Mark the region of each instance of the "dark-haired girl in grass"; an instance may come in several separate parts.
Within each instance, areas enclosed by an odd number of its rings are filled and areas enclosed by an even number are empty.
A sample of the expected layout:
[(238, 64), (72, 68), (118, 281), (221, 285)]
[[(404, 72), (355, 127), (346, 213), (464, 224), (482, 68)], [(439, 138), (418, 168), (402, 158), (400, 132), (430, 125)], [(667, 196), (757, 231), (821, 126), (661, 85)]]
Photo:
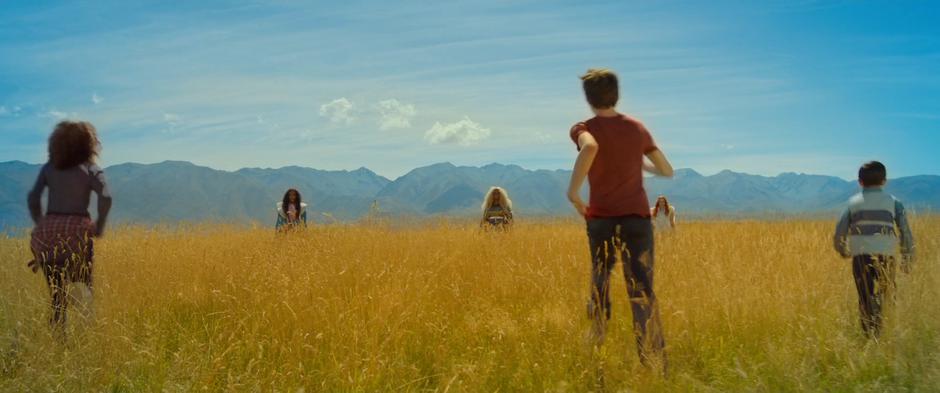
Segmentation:
[[(28, 205), (32, 219), (36, 225), (31, 235), (31, 248), (34, 258), (29, 265), (35, 271), (42, 269), (52, 297), (52, 310), (51, 323), (54, 329), (61, 330), (65, 323), (67, 301), (66, 286), (70, 283), (83, 283), (90, 297), (93, 281), (93, 239), (102, 235), (112, 201), (103, 171), (95, 162), (100, 146), (95, 127), (88, 122), (64, 121), (56, 125), (49, 139), (49, 160), (41, 169), (35, 184), (28, 196)], [(93, 222), (88, 211), (91, 192), (97, 193), (97, 221)], [(41, 196), (48, 189), (46, 212), (42, 210)]]
[(307, 219), (306, 212), (306, 208), (307, 204), (302, 202), (300, 192), (293, 188), (286, 191), (281, 201), (277, 205), (277, 212), (276, 231), (289, 231), (298, 228), (305, 228)]

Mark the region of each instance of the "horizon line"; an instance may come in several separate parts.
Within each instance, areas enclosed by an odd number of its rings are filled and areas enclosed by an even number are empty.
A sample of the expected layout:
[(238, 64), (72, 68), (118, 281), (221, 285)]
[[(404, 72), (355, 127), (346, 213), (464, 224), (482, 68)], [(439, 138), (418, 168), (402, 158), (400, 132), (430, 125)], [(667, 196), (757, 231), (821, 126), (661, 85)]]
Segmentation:
[[(165, 160), (157, 162), (147, 163), (129, 161), (107, 165), (104, 169), (122, 165), (157, 165), (169, 163), (181, 163), (222, 172), (233, 173), (243, 170), (255, 169), (268, 170), (279, 170), (289, 168), (299, 168), (327, 172), (352, 172), (366, 170), (389, 181), (394, 181), (407, 175), (415, 170), (440, 165), (450, 165), (457, 168), (482, 168), (493, 165), (498, 165), (510, 167), (514, 166), (526, 171), (535, 172), (540, 171), (561, 172), (570, 172), (571, 169), (560, 168), (552, 169), (531, 169), (518, 164), (494, 162), (481, 165), (460, 165), (447, 161), (443, 161), (415, 167), (403, 174), (393, 178), (380, 174), (374, 170), (365, 166), (352, 169), (323, 169), (299, 165), (289, 165), (278, 167), (242, 167), (234, 170), (222, 169), (185, 160)], [(675, 171), (690, 171), (704, 177), (711, 177), (726, 172), (737, 174), (770, 178), (774, 178), (790, 174), (809, 176), (820, 176), (836, 178), (846, 181), (853, 181), (855, 178), (844, 178), (839, 176), (790, 171), (784, 171), (772, 176), (741, 172), (729, 169), (724, 169), (714, 173), (706, 174), (693, 168), (685, 167), (675, 169)], [(32, 163), (20, 160), (0, 161), (0, 164), (18, 163), (39, 166), (46, 163)], [(940, 174), (932, 174), (925, 173), (898, 177), (888, 179), (899, 179), (924, 176), (940, 176)]]

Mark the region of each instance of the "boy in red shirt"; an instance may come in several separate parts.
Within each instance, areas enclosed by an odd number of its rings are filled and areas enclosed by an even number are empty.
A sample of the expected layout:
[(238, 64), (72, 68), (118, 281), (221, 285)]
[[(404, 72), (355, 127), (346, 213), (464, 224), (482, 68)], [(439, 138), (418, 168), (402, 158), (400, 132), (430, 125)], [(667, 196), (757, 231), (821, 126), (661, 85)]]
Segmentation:
[[(643, 184), (643, 171), (666, 177), (672, 177), (674, 171), (665, 156), (655, 144), (650, 133), (641, 122), (614, 110), (619, 97), (617, 76), (608, 69), (591, 69), (581, 77), (586, 98), (596, 116), (573, 126), (569, 134), (579, 149), (567, 195), (577, 211), (586, 218), (589, 242), (592, 259), (592, 291), (587, 313), (593, 322), (591, 336), (595, 345), (603, 344), (606, 332), (606, 324), (611, 315), (609, 293), (609, 276), (620, 252), (633, 314), (634, 328), (641, 362), (649, 366), (652, 356), (663, 357), (664, 340), (653, 285), (653, 233), (648, 199)], [(589, 180), (590, 192), (589, 204), (582, 201), (579, 192), (586, 176)]]

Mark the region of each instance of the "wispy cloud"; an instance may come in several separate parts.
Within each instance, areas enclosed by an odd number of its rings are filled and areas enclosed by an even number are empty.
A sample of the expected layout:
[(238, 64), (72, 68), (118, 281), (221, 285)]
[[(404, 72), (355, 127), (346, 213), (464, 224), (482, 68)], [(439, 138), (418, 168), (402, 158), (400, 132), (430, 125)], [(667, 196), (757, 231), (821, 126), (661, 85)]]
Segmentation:
[(488, 138), (491, 134), (491, 130), (465, 116), (464, 118), (454, 123), (443, 124), (437, 121), (426, 133), (424, 137), (427, 142), (431, 144), (456, 144), (464, 146), (472, 145)]
[(354, 105), (351, 101), (344, 97), (343, 98), (334, 99), (334, 100), (326, 104), (320, 105), (320, 116), (327, 118), (333, 123), (338, 124), (344, 124), (348, 125), (353, 123), (355, 119), (353, 111), (354, 109)]
[(67, 112), (58, 110), (53, 108), (53, 109), (38, 113), (37, 116), (45, 118), (50, 118), (56, 120), (63, 120), (67, 118), (77, 118), (79, 113), (73, 112)]
[(0, 106), (0, 117), (11, 117), (15, 118), (20, 116), (22, 113), (22, 108), (19, 106), (14, 106), (10, 107), (4, 106)]
[(541, 144), (547, 144), (559, 142), (563, 142), (556, 136), (545, 132), (539, 131), (534, 134), (534, 140)]
[(376, 105), (380, 116), (378, 123), (381, 130), (411, 128), (411, 120), (417, 113), (414, 105), (410, 104), (402, 103), (395, 99), (382, 100)]
[(94, 105), (97, 105), (104, 101), (105, 100), (101, 97), (95, 92), (94, 92), (91, 97), (91, 100)]
[(164, 112), (163, 115), (163, 120), (167, 127), (166, 131), (175, 131), (180, 124), (181, 124), (183, 120), (181, 116), (177, 114)]

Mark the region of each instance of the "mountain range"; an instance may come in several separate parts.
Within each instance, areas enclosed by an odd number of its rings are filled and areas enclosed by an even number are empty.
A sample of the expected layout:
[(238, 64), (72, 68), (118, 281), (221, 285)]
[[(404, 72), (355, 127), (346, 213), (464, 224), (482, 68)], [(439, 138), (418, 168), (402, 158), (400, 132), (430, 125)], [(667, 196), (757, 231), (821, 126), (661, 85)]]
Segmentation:
[[(490, 164), (482, 167), (459, 166), (443, 163), (417, 168), (392, 181), (365, 168), (349, 171), (329, 171), (293, 166), (275, 169), (247, 168), (234, 171), (223, 171), (179, 161), (167, 161), (155, 164), (118, 164), (105, 169), (115, 202), (111, 218), (118, 222), (163, 222), (217, 220), (274, 222), (274, 206), (287, 188), (297, 188), (310, 206), (310, 218), (315, 221), (354, 220), (369, 213), (375, 201), (381, 214), (400, 216), (454, 215), (465, 216), (477, 213), (484, 194), (492, 184), (506, 188), (513, 200), (515, 214), (520, 217), (534, 216), (571, 215), (572, 210), (564, 197), (570, 170), (528, 170), (515, 165)], [(746, 215), (820, 213), (835, 213), (858, 188), (857, 183), (830, 176), (787, 173), (771, 177), (724, 171), (707, 177), (690, 169), (679, 169), (673, 179), (647, 178), (645, 184), (651, 199), (660, 194), (667, 195), (680, 213), (700, 215)], [(18, 161), (0, 162), (0, 227), (22, 227), (30, 224), (25, 198), (41, 166)], [(888, 189), (913, 211), (940, 209), (940, 175), (920, 175), (889, 180)]]

